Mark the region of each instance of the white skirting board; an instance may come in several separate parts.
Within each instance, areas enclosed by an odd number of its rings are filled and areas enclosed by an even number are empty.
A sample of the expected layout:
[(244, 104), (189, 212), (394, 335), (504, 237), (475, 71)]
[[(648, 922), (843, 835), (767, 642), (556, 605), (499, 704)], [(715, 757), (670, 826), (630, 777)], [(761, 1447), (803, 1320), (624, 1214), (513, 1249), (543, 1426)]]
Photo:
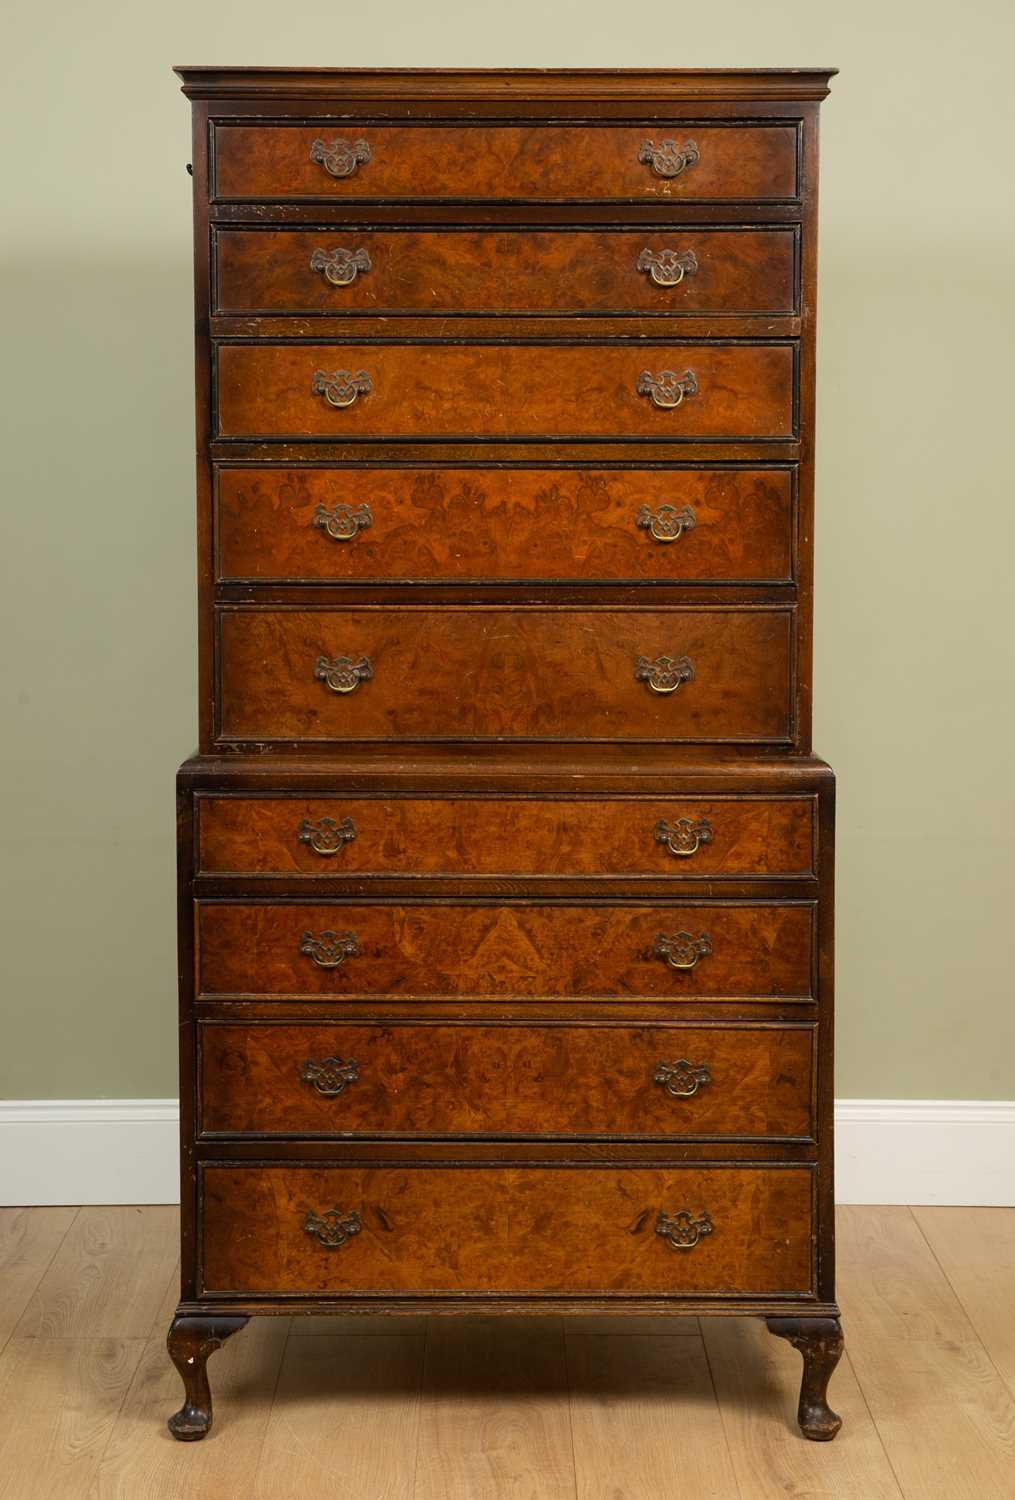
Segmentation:
[[(840, 1203), (1015, 1206), (1015, 1101), (853, 1100), (836, 1102), (836, 1198)], [(176, 1100), (46, 1100), (38, 1101), (0, 1101), (0, 1205), (172, 1203), (178, 1201), (178, 1106)]]

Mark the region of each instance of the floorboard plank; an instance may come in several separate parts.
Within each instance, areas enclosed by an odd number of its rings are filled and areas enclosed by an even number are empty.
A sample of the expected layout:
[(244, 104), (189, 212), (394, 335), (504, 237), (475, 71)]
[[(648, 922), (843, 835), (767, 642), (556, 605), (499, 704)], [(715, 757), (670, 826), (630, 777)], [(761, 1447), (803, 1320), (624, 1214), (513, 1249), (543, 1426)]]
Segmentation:
[(958, 1297), (979, 1338), (1011, 1392), (1015, 1395), (1015, 1208), (924, 1207), (912, 1210), (917, 1222)]
[(261, 1446), (268, 1426), (274, 1392), (286, 1341), (287, 1319), (278, 1318), (254, 1319), (210, 1357), (208, 1367), (214, 1419), (210, 1435), (197, 1443), (180, 1443), (170, 1435), (165, 1422), (183, 1399), (183, 1385), (166, 1349), (164, 1334), (147, 1342), (87, 1500), (221, 1500), (225, 1496), (247, 1497), (252, 1494)]
[(947, 1496), (949, 1500), (1011, 1500), (1015, 1490), (1015, 1402), (996, 1371), (909, 1209), (901, 1207), (846, 1207), (839, 1210), (838, 1261), (847, 1350), (883, 1444), (907, 1500)]
[(835, 1500), (899, 1500), (901, 1493), (847, 1358), (840, 1362), (829, 1389), (830, 1404), (843, 1418), (843, 1429), (832, 1443), (814, 1443), (802, 1437), (796, 1419), (802, 1365), (800, 1355), (788, 1343), (770, 1334), (761, 1319), (702, 1319), (704, 1340), (720, 1406), (726, 1439), (744, 1500), (784, 1500), (788, 1497), (831, 1497)]
[(50, 1265), (79, 1210), (73, 1207), (0, 1208), (0, 1351), (5, 1346), (43, 1276)]
[(309, 1495), (344, 1500), (412, 1500), (424, 1342), (418, 1335), (371, 1338), (322, 1335), (288, 1340), (253, 1491), (230, 1490), (258, 1500), (305, 1500)]
[(741, 1493), (729, 1455), (702, 1342), (687, 1336), (587, 1334), (567, 1328), (567, 1351), (578, 1500), (672, 1500), (676, 1494), (720, 1500), (740, 1500)]
[(178, 1209), (171, 1206), (83, 1207), (71, 1226), (15, 1329), (18, 1337), (100, 1337), (147, 1340), (151, 1335), (179, 1254)]
[(574, 1500), (576, 1492), (568, 1400), (563, 1328), (559, 1318), (480, 1317), (467, 1319), (432, 1319), (428, 1335), (415, 1500)]
[(38, 1339), (12, 1337), (0, 1359), (0, 1408), (4, 1418), (0, 1428), (0, 1500), (78, 1500), (87, 1495), (144, 1348), (143, 1341), (111, 1338), (83, 1339)]

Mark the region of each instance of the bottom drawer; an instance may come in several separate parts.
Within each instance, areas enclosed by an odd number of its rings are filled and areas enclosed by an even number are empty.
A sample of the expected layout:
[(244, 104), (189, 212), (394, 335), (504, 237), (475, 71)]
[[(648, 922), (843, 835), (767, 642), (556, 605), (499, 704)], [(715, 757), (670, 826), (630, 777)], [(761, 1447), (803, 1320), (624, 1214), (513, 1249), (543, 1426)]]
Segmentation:
[(814, 1169), (805, 1166), (641, 1167), (437, 1166), (261, 1166), (214, 1164), (202, 1170), (202, 1295), (333, 1293), (662, 1294), (810, 1295)]

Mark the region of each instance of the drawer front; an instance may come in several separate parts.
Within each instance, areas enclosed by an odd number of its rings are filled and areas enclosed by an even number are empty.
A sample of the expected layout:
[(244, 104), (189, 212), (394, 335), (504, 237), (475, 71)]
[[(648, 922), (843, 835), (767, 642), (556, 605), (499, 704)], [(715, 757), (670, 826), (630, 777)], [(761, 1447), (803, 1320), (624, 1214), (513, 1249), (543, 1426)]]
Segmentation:
[(202, 1169), (201, 1237), (203, 1293), (382, 1293), (705, 1294), (709, 1293), (809, 1295), (812, 1285), (813, 1169), (803, 1167), (546, 1168), (542, 1167), (214, 1165)]
[(709, 230), (678, 228), (617, 232), (576, 230), (427, 231), (340, 227), (324, 229), (271, 231), (220, 230), (214, 244), (215, 310), (221, 314), (296, 313), (430, 314), (483, 313), (619, 313), (675, 315), (696, 313), (789, 314), (796, 310), (796, 235), (792, 229)]
[(390, 126), (340, 119), (301, 125), (216, 126), (213, 140), (214, 194), (218, 198), (416, 199), (600, 199), (714, 201), (786, 201), (799, 196), (798, 141), (796, 125), (723, 126), (654, 121), (640, 125)]
[(201, 872), (219, 874), (563, 876), (662, 876), (675, 878), (814, 875), (814, 799), (741, 799), (581, 800), (207, 797), (198, 801), (198, 866)]
[(791, 653), (793, 610), (784, 608), (637, 611), (392, 606), (342, 610), (244, 609), (219, 611), (220, 734), (223, 739), (282, 741), (524, 739), (785, 742), (791, 738)]
[(794, 344), (576, 345), (359, 344), (220, 344), (217, 348), (217, 432), (224, 438), (291, 437), (349, 441), (390, 437), (479, 439), (600, 438), (662, 441), (789, 440), (795, 436), (795, 348)]
[(643, 1027), (531, 1025), (228, 1025), (205, 1023), (200, 1027), (201, 1130), (204, 1134), (325, 1136), (398, 1135), (632, 1136), (658, 1138), (808, 1138), (812, 1136), (812, 1029), (808, 1027)]
[(360, 1000), (411, 999), (594, 999), (809, 998), (813, 995), (814, 909), (811, 903), (724, 903), (712, 905), (577, 905), (426, 903), (273, 903), (201, 901), (197, 903), (197, 987), (201, 997), (330, 997)]
[(795, 573), (794, 471), (789, 468), (597, 469), (402, 469), (227, 466), (217, 469), (217, 567), (220, 580), (333, 582), (338, 583), (544, 580), (735, 583), (789, 582)]

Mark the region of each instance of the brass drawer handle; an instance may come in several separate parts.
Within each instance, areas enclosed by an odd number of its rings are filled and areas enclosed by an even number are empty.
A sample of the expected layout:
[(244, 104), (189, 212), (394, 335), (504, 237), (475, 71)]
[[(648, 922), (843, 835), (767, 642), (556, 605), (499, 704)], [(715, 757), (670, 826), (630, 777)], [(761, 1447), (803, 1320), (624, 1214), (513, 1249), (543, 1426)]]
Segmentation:
[(656, 934), (653, 951), (654, 956), (663, 958), (672, 969), (684, 971), (693, 969), (701, 958), (710, 955), (713, 951), (709, 937), (703, 932), (696, 938), (686, 931), (680, 931), (668, 936), (662, 933)]
[(686, 396), (698, 395), (699, 388), (694, 372), (689, 369), (679, 376), (673, 371), (665, 370), (654, 376), (649, 370), (643, 370), (639, 376), (636, 389), (639, 395), (648, 395), (657, 408), (669, 410), (680, 406)]
[(669, 1064), (663, 1061), (657, 1063), (653, 1081), (664, 1088), (669, 1095), (676, 1098), (690, 1097), (697, 1093), (698, 1089), (711, 1083), (712, 1077), (707, 1064), (692, 1064), (685, 1060), (681, 1059)]
[(303, 1230), (326, 1248), (331, 1249), (342, 1248), (350, 1238), (361, 1233), (362, 1225), (360, 1217), (355, 1211), (346, 1212), (332, 1208), (319, 1215), (310, 1210), (306, 1214), (303, 1223)]
[(701, 159), (696, 142), (688, 139), (681, 148), (675, 140), (668, 138), (656, 144), (650, 139), (643, 140), (638, 153), (638, 163), (649, 164), (656, 175), (668, 179), (674, 178)]
[(671, 1215), (660, 1211), (656, 1220), (655, 1230), (673, 1249), (680, 1250), (690, 1249), (697, 1245), (700, 1239), (712, 1233), (714, 1227), (709, 1214), (703, 1210), (696, 1218), (686, 1210), (680, 1210)]
[(323, 817), (315, 823), (304, 818), (299, 825), (297, 832), (298, 841), (309, 846), (317, 854), (329, 857), (343, 849), (345, 844), (356, 838), (356, 828), (351, 818), (346, 817), (340, 823), (328, 817)]
[(351, 693), (356, 690), (360, 683), (373, 678), (373, 668), (368, 658), (363, 657), (356, 661), (346, 657), (329, 658), (321, 654), (315, 664), (314, 675), (315, 680), (323, 681), (332, 692), (343, 694)]
[(640, 529), (648, 530), (655, 541), (664, 544), (676, 541), (687, 531), (693, 530), (696, 525), (696, 514), (690, 506), (685, 505), (679, 510), (669, 504), (662, 504), (654, 513), (647, 504), (641, 506), (635, 517), (636, 526)]
[(328, 404), (339, 410), (351, 406), (361, 394), (369, 394), (373, 389), (372, 381), (367, 371), (361, 370), (353, 374), (345, 370), (337, 370), (330, 373), (318, 369), (314, 374), (311, 388), (314, 395), (323, 395)]
[(299, 1069), (300, 1081), (310, 1084), (324, 1097), (335, 1097), (343, 1093), (349, 1084), (356, 1082), (360, 1077), (357, 1063), (352, 1059), (344, 1061), (335, 1057), (329, 1057), (316, 1064), (312, 1059), (307, 1059)]
[(359, 272), (367, 272), (372, 268), (372, 264), (369, 254), (365, 248), (360, 247), (353, 251), (337, 248), (331, 250), (315, 249), (310, 259), (310, 267), (312, 271), (319, 271), (330, 284), (337, 287), (347, 286), (355, 281)]
[(342, 933), (326, 930), (316, 935), (308, 930), (302, 934), (299, 946), (300, 954), (311, 958), (316, 965), (322, 968), (331, 969), (339, 967), (347, 958), (360, 956), (362, 951), (355, 934), (351, 930)]
[(671, 854), (677, 857), (689, 857), (694, 855), (702, 844), (712, 843), (713, 829), (707, 818), (692, 822), (689, 818), (682, 817), (671, 823), (661, 820), (656, 825), (654, 831), (654, 841), (665, 846)]
[(360, 164), (367, 164), (373, 156), (368, 141), (361, 139), (351, 142), (338, 137), (329, 144), (319, 137), (312, 142), (310, 149), (310, 162), (322, 165), (325, 171), (333, 177), (340, 178), (352, 175)]
[(666, 656), (657, 657), (654, 661), (643, 656), (637, 659), (634, 676), (636, 680), (647, 682), (651, 690), (661, 694), (668, 694), (677, 690), (683, 683), (693, 681), (695, 677), (693, 665), (687, 656), (677, 659)]
[(368, 529), (372, 524), (373, 518), (369, 505), (363, 504), (355, 508), (346, 504), (336, 503), (329, 509), (322, 504), (317, 505), (312, 521), (314, 527), (322, 530), (333, 540), (343, 542), (352, 540), (363, 530)]
[(664, 249), (656, 253), (646, 247), (639, 255), (636, 264), (636, 270), (648, 272), (653, 282), (661, 286), (668, 287), (679, 285), (686, 275), (696, 274), (698, 267), (698, 261), (693, 251), (680, 252), (670, 249)]

